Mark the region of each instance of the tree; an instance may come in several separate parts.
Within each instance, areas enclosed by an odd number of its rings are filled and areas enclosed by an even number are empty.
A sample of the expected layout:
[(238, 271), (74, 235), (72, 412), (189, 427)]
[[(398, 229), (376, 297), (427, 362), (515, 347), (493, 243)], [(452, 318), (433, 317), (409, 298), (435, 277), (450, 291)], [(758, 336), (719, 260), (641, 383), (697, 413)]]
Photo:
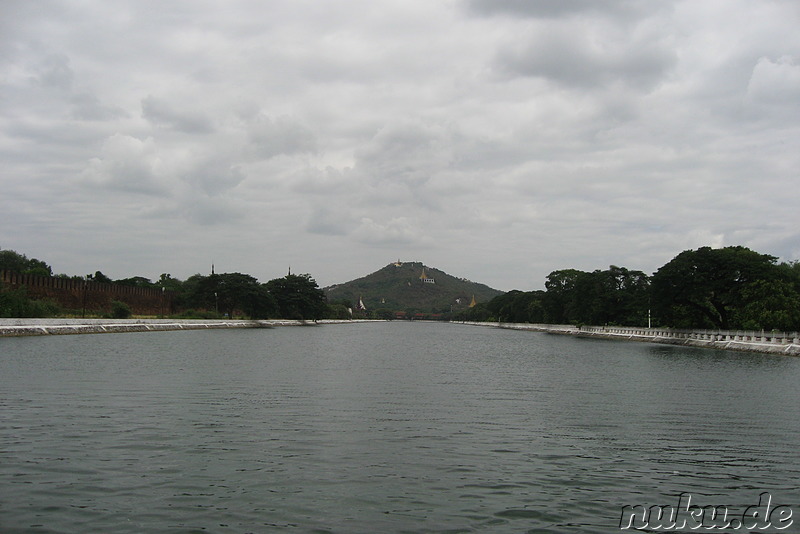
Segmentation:
[(646, 324), (646, 317), (649, 294), (649, 277), (642, 272), (611, 265), (607, 271), (594, 271), (599, 283), (599, 291), (597, 307), (598, 314), (592, 324), (641, 325)]
[(126, 319), (132, 316), (132, 312), (128, 304), (122, 301), (114, 300), (111, 303), (111, 317), (117, 319)]
[(326, 297), (313, 278), (308, 274), (294, 275), (290, 274), (285, 277), (271, 280), (265, 284), (266, 288), (276, 301), (278, 312), (281, 318), (305, 320), (314, 320), (322, 318), (327, 310)]
[(52, 269), (46, 262), (33, 258), (29, 259), (24, 254), (20, 254), (12, 250), (0, 250), (0, 270), (5, 270), (18, 272), (24, 274), (31, 274), (43, 276), (52, 276)]
[(87, 278), (94, 281), (94, 282), (112, 284), (113, 280), (98, 270), (94, 275), (89, 274)]
[(682, 252), (656, 272), (652, 278), (653, 305), (662, 323), (673, 327), (730, 329), (742, 326), (741, 310), (761, 292), (753, 290), (748, 293), (748, 288), (753, 289), (752, 284), (759, 281), (770, 283), (780, 278), (780, 272), (775, 263), (777, 258), (755, 252), (745, 247), (734, 246), (717, 249), (706, 247)]
[(573, 312), (574, 308), (575, 292), (578, 278), (588, 273), (574, 269), (552, 271), (547, 277), (545, 284), (546, 292), (544, 303), (546, 322), (556, 324), (568, 323), (575, 314)]
[(151, 282), (150, 279), (144, 277), (138, 276), (128, 278), (115, 280), (113, 283), (120, 285), (124, 285), (128, 286), (146, 288), (153, 288), (157, 286)]
[(745, 286), (742, 291), (745, 303), (735, 314), (737, 326), (751, 330), (763, 329), (768, 330), (796, 331), (800, 330), (800, 295), (792, 284), (784, 280), (759, 280)]
[(538, 323), (543, 322), (543, 307), (542, 302), (544, 295), (544, 291), (538, 291), (524, 292), (517, 290), (513, 290), (509, 292), (494, 298), (485, 305), (488, 311), (501, 322), (524, 323), (529, 323), (534, 322)]
[(223, 313), (229, 317), (233, 317), (236, 311), (240, 311), (251, 318), (258, 319), (269, 318), (276, 310), (274, 299), (258, 281), (250, 275), (239, 273), (226, 273), (203, 276), (198, 274), (191, 277), (184, 283), (187, 291), (186, 301), (187, 305)]

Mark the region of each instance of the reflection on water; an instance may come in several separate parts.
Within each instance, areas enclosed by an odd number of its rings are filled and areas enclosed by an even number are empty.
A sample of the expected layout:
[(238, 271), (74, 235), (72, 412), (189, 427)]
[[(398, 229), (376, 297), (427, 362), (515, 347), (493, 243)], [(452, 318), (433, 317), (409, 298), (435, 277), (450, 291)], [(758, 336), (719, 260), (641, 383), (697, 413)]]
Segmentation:
[(228, 330), (0, 339), (0, 477), (0, 530), (12, 532), (270, 532), (600, 532), (617, 530), (622, 505), (672, 503), (680, 492), (691, 492), (701, 504), (754, 504), (763, 490), (782, 501), (800, 503), (798, 393), (800, 359), (587, 339), (455, 325), (399, 322), (265, 330)]

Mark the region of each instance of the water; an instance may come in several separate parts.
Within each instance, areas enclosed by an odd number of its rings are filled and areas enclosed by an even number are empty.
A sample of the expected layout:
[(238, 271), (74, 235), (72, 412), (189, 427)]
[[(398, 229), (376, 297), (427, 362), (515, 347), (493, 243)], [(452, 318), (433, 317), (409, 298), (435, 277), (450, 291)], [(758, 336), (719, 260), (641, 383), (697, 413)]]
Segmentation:
[(275, 532), (617, 532), (623, 505), (675, 505), (679, 493), (688, 491), (699, 505), (728, 505), (737, 511), (758, 503), (762, 491), (800, 512), (800, 388), (800, 358), (596, 340), (448, 324), (396, 322), (312, 327), (13, 338), (0, 338), (0, 532), (202, 532), (206, 533)]

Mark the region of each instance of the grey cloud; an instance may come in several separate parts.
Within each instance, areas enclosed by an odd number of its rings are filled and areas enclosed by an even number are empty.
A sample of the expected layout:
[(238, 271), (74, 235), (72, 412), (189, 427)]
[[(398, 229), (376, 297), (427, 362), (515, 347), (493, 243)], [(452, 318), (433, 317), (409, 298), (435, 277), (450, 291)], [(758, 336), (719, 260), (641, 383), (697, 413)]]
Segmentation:
[(352, 206), (342, 203), (338, 203), (331, 206), (318, 206), (314, 207), (305, 227), (308, 232), (315, 234), (331, 236), (341, 236), (346, 235), (352, 231), (355, 225), (350, 211)]
[(249, 119), (248, 130), (250, 145), (250, 153), (257, 158), (268, 159), (280, 155), (292, 155), (317, 152), (317, 142), (313, 132), (303, 125), (289, 117), (283, 116), (274, 119), (262, 114), (258, 114)]
[(375, 246), (385, 246), (390, 247), (413, 244), (421, 246), (429, 246), (433, 244), (433, 239), (421, 228), (419, 224), (406, 217), (397, 217), (382, 221), (377, 221), (366, 217), (361, 219), (359, 226), (354, 231), (354, 235), (357, 240)]
[(351, 197), (359, 192), (363, 184), (357, 175), (349, 168), (340, 170), (328, 165), (324, 170), (315, 168), (306, 168), (291, 177), (292, 190), (298, 193), (333, 198), (344, 196)]
[(203, 114), (190, 109), (186, 109), (183, 105), (176, 105), (155, 97), (151, 95), (143, 99), (141, 103), (142, 107), (142, 117), (149, 121), (155, 125), (172, 129), (186, 133), (205, 134), (212, 132), (214, 128), (210, 119)]
[(37, 69), (37, 75), (34, 79), (35, 82), (44, 87), (56, 89), (66, 92), (71, 90), (74, 78), (74, 73), (70, 66), (69, 58), (63, 54), (50, 54), (43, 59)]
[(603, 41), (604, 36), (588, 36), (572, 27), (563, 26), (542, 31), (520, 46), (509, 47), (501, 51), (494, 60), (498, 71), (513, 75), (544, 78), (579, 88), (588, 88), (617, 83), (648, 89), (654, 87), (676, 63), (677, 59), (673, 51), (656, 41), (629, 38), (619, 34), (609, 36), (607, 41)]
[(241, 211), (234, 203), (227, 199), (223, 198), (209, 198), (200, 196), (192, 197), (190, 201), (183, 204), (183, 215), (191, 222), (204, 226), (210, 226), (237, 221), (243, 218)]
[(785, 111), (786, 106), (795, 107), (799, 106), (798, 97), (800, 93), (800, 61), (795, 61), (791, 56), (783, 56), (775, 60), (764, 57), (760, 58), (753, 70), (747, 89), (747, 96), (749, 103), (780, 107), (781, 111)]
[(492, 15), (503, 14), (524, 17), (558, 18), (581, 13), (606, 13), (616, 15), (634, 15), (653, 8), (656, 3), (643, 0), (466, 0), (466, 6), (472, 11), (481, 15)]
[(106, 140), (103, 147), (101, 156), (90, 160), (82, 175), (83, 179), (90, 184), (114, 190), (150, 195), (161, 195), (166, 192), (160, 172), (162, 161), (156, 151), (153, 140), (149, 138), (143, 141), (133, 137), (119, 134), (115, 134)]
[(380, 130), (368, 143), (356, 152), (356, 170), (369, 176), (374, 180), (402, 184), (410, 188), (419, 188), (429, 181), (432, 174), (450, 165), (452, 161), (450, 140), (447, 133), (441, 127), (426, 125), (411, 121), (400, 121), (388, 125)]
[[(360, 268), (410, 256), (436, 266), (445, 258), (467, 277), (504, 289), (539, 287), (547, 273), (557, 268), (604, 268), (613, 263), (650, 271), (686, 248), (715, 243), (742, 244), (766, 253), (797, 255), (798, 98), (798, 1), (486, 0), (316, 3), (313, 8), (292, 0), (209, 2), (172, 1), (154, 18), (148, 4), (134, 0), (40, 3), (9, 0), (0, 19), (0, 151), (5, 189), (0, 199), (0, 238), (6, 246), (47, 260), (64, 272), (84, 272), (80, 262), (93, 257), (120, 277), (144, 274), (164, 259), (175, 276), (189, 276), (208, 263), (207, 251), (225, 249), (235, 270), (256, 264), (264, 280), (285, 273), (286, 257), (313, 273), (322, 285), (354, 278)], [(130, 233), (129, 219), (136, 218), (140, 249), (107, 247)]]
[(239, 185), (245, 178), (243, 171), (238, 165), (227, 162), (224, 159), (218, 158), (216, 159), (206, 160), (202, 159), (195, 163), (194, 168), (184, 176), (185, 180), (195, 186), (199, 186), (208, 196), (214, 197)]
[(129, 115), (124, 109), (116, 107), (103, 105), (96, 96), (84, 93), (72, 96), (71, 99), (72, 109), (71, 113), (72, 117), (78, 120), (95, 121), (105, 121), (129, 117)]

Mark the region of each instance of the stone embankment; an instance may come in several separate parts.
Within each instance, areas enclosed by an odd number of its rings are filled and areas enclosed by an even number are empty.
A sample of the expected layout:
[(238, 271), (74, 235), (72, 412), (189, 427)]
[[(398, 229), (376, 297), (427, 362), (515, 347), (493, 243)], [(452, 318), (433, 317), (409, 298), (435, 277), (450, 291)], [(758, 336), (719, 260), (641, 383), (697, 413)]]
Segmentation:
[(717, 349), (756, 352), (800, 356), (800, 333), (756, 331), (683, 330), (658, 328), (583, 326), (512, 323), (465, 323), (474, 325), (489, 326), (508, 329), (525, 330), (574, 336), (668, 344)]
[(71, 334), (137, 332), (231, 328), (269, 328), (281, 326), (302, 326), (320, 324), (347, 323), (360, 322), (356, 320), (345, 321), (337, 320), (302, 321), (292, 320), (200, 320), (150, 319), (0, 319), (0, 337)]

